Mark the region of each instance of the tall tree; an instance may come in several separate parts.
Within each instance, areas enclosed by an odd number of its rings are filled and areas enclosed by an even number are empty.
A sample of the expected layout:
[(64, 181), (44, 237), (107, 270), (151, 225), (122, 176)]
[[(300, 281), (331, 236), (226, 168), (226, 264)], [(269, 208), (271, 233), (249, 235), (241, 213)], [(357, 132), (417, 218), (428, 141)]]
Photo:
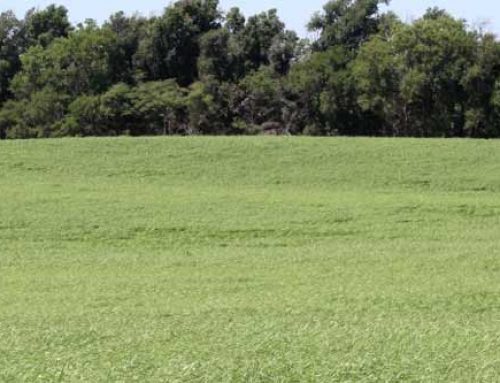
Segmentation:
[(382, 120), (386, 128), (385, 133), (393, 135), (441, 136), (453, 136), (476, 135), (478, 131), (484, 131), (481, 125), (487, 118), (485, 109), (490, 103), (495, 84), (494, 79), (498, 72), (498, 44), (489, 38), (468, 30), (464, 22), (453, 18), (445, 12), (430, 8), (426, 15), (411, 25), (398, 25), (389, 36), (381, 34), (372, 38), (362, 49), (354, 64), (354, 71), (358, 86), (359, 100), (363, 107), (376, 113)]
[(324, 5), (322, 13), (317, 13), (310, 22), (308, 26), (309, 30), (319, 33), (319, 37), (313, 46), (317, 50), (325, 50), (332, 46), (340, 45), (345, 47), (349, 50), (356, 50), (371, 35), (378, 31), (379, 21), (379, 9), (381, 4), (388, 4), (389, 0), (330, 0)]
[(234, 45), (233, 37), (228, 29), (223, 28), (209, 31), (202, 36), (200, 40), (200, 55), (198, 61), (198, 68), (200, 77), (205, 78), (211, 76), (221, 81), (229, 81), (237, 79), (240, 74), (237, 66), (239, 61), (238, 58), (238, 51)]
[(268, 65), (270, 62), (270, 50), (277, 36), (284, 34), (285, 30), (285, 24), (279, 18), (276, 9), (272, 9), (267, 12), (260, 13), (249, 18), (244, 29), (240, 32), (238, 40), (242, 48), (242, 53), (244, 57), (246, 70), (249, 71), (258, 69), (263, 65)]
[(176, 78), (179, 84), (186, 86), (193, 82), (198, 77), (197, 66), (197, 59), (200, 51), (199, 42), (200, 36), (206, 32), (220, 27), (221, 14), (218, 8), (218, 0), (181, 0), (168, 7), (162, 17), (156, 19), (147, 32), (147, 36), (142, 41), (135, 59), (143, 71), (147, 80), (156, 80)]
[(134, 58), (139, 48), (139, 44), (145, 37), (147, 29), (151, 21), (139, 15), (127, 16), (122, 12), (117, 12), (110, 17), (104, 24), (103, 29), (112, 31), (116, 36), (116, 49), (113, 50), (113, 54), (118, 55), (115, 57), (111, 57), (110, 64), (111, 62), (114, 83), (122, 82), (131, 83), (141, 79), (140, 75), (137, 71), (136, 64)]
[(116, 56), (112, 53), (116, 46), (116, 36), (111, 32), (99, 29), (94, 26), (90, 26), (71, 34), (68, 38), (56, 40), (46, 49), (39, 45), (31, 48), (22, 57), (22, 69), (13, 80), (12, 88), (18, 98), (29, 97), (31, 93), (48, 87), (62, 93), (75, 97), (82, 94), (97, 94), (106, 90), (112, 83), (113, 75), (112, 71), (111, 58)]
[(31, 9), (25, 16), (24, 25), (26, 32), (26, 37), (31, 45), (39, 44), (46, 48), (54, 39), (61, 37), (67, 37), (73, 28), (68, 18), (68, 11), (64, 6), (49, 5), (48, 7), (42, 10)]
[(20, 70), (21, 66), (20, 55), (23, 51), (24, 47), (23, 26), (21, 21), (16, 18), (13, 12), (9, 11), (0, 14), (0, 105), (12, 96), (10, 89), (10, 83), (15, 74)]

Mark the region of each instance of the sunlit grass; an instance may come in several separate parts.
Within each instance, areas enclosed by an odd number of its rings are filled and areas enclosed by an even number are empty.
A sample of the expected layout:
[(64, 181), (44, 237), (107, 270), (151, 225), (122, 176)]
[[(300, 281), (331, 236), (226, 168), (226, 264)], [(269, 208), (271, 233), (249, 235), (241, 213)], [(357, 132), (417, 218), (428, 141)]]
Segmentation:
[(0, 142), (0, 382), (385, 382), (497, 382), (500, 375), (500, 141), (276, 138), (209, 138), (125, 139), (77, 139)]

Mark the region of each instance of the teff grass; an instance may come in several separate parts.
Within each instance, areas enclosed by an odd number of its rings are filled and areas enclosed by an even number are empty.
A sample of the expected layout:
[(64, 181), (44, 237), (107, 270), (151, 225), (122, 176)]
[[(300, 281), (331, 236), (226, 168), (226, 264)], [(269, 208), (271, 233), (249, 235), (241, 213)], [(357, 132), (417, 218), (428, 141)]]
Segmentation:
[(276, 138), (205, 138), (26, 140), (0, 143), (0, 241), (0, 381), (37, 381), (98, 382), (121, 381), (176, 382), (261, 382), (496, 381), (500, 375), (500, 257), (500, 141)]

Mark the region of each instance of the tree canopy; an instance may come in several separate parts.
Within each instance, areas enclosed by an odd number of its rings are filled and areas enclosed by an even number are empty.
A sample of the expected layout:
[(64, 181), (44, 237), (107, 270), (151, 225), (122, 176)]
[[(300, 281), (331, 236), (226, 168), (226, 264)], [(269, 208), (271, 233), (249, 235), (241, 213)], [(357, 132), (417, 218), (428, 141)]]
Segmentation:
[(294, 31), (288, 30), (275, 9), (246, 17), (237, 7), (224, 13), (217, 0), (179, 0), (167, 6), (161, 15), (149, 18), (117, 12), (101, 25), (92, 20), (76, 25), (69, 23), (67, 8), (56, 5), (31, 10), (20, 20), (11, 10), (0, 14), (0, 138), (24, 138), (97, 135), (242, 134), (277, 133), (319, 135), (358, 135), (444, 137), (500, 137), (500, 44), (494, 35), (470, 27), (466, 21), (454, 18), (444, 10), (432, 7), (421, 18), (405, 24), (394, 13), (382, 11), (388, 0), (330, 0), (307, 24), (316, 37), (312, 40), (300, 39)]

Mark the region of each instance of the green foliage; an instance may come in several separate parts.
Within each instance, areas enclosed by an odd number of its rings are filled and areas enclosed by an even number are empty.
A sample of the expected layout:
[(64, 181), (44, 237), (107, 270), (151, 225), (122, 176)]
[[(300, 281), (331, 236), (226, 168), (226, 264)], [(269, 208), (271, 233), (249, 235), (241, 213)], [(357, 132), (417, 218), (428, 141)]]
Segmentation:
[(388, 135), (489, 137), (498, 133), (493, 116), (496, 112), (492, 104), (500, 61), (499, 46), (492, 36), (484, 35), (469, 31), (464, 22), (454, 19), (444, 12), (430, 10), (425, 16), (411, 25), (405, 25), (398, 23), (384, 33), (375, 36), (361, 48), (360, 52), (353, 65), (353, 74), (357, 84), (359, 103), (365, 109), (371, 111), (379, 117), (385, 127), (383, 133)]
[(69, 100), (68, 96), (49, 88), (33, 92), (28, 100), (10, 101), (5, 104), (0, 113), (0, 125), (5, 131), (8, 136), (14, 138), (46, 138), (54, 135), (54, 132), (58, 130), (66, 112)]
[(260, 126), (267, 122), (281, 123), (282, 119), (282, 110), (284, 106), (282, 85), (281, 80), (271, 68), (265, 67), (244, 78), (241, 83), (242, 95), (239, 108), (239, 114), (250, 126), (255, 125)]
[(245, 109), (248, 93), (246, 93), (242, 86), (226, 82), (221, 82), (212, 77), (192, 85), (187, 100), (188, 119), (190, 127), (190, 133), (217, 135), (226, 134), (230, 135), (237, 134), (256, 134), (260, 129), (256, 122), (247, 114)]
[(317, 13), (309, 23), (309, 30), (319, 32), (320, 36), (314, 45), (317, 50), (325, 50), (332, 46), (339, 45), (343, 46), (350, 50), (356, 50), (371, 35), (377, 32), (379, 28), (379, 8), (381, 4), (387, 4), (390, 0), (329, 0), (323, 8), (323, 13)]
[(74, 135), (229, 134), (281, 133), (315, 135), (354, 135), (500, 138), (500, 45), (495, 36), (471, 29), (464, 21), (453, 18), (444, 10), (432, 8), (412, 23), (402, 23), (394, 13), (381, 11), (386, 0), (330, 0), (308, 25), (317, 35), (317, 40), (299, 40), (295, 32), (287, 30), (275, 8), (246, 18), (237, 7), (224, 14), (219, 8), (219, 0), (180, 0), (169, 5), (161, 16), (148, 18), (116, 12), (101, 26), (91, 19), (75, 27), (69, 25), (66, 8), (55, 6), (30, 11), (21, 21), (11, 12), (0, 14), (0, 138), (14, 138)]
[(285, 31), (285, 24), (279, 19), (276, 9), (272, 9), (267, 12), (263, 12), (248, 19), (244, 29), (238, 36), (238, 41), (241, 46), (242, 51), (245, 61), (246, 72), (259, 69), (261, 66), (270, 64), (270, 51), (277, 36), (282, 35)]
[(245, 16), (241, 13), (240, 9), (236, 7), (232, 7), (227, 13), (225, 19), (225, 27), (233, 34), (237, 34), (243, 31), (245, 27), (246, 20)]
[(203, 79), (211, 76), (220, 81), (227, 81), (236, 80), (240, 75), (235, 67), (238, 63), (238, 53), (235, 48), (235, 43), (228, 29), (217, 29), (208, 32), (201, 37), (200, 42), (200, 56), (198, 60), (198, 68), (200, 77)]
[(62, 37), (67, 37), (73, 28), (70, 23), (68, 17), (68, 10), (62, 6), (50, 5), (45, 9), (41, 10), (31, 9), (26, 15), (24, 22), (25, 33), (30, 45), (39, 45), (46, 47), (55, 39)]
[(22, 69), (13, 80), (12, 89), (17, 98), (29, 98), (32, 93), (47, 88), (75, 97), (82, 94), (98, 94), (106, 91), (108, 87), (112, 85), (112, 71), (111, 58), (116, 56), (112, 53), (116, 46), (116, 36), (110, 32), (96, 29), (91, 27), (80, 30), (76, 33), (72, 33), (68, 38), (56, 40), (46, 49), (39, 45), (32, 47), (21, 57)]
[(295, 32), (289, 31), (285, 31), (278, 34), (273, 38), (272, 46), (269, 49), (269, 61), (271, 66), (275, 71), (277, 73), (284, 76), (289, 72), (291, 64), (295, 57), (298, 43), (298, 38)]
[(183, 133), (185, 129), (185, 124), (182, 119), (185, 107), (184, 92), (173, 80), (155, 82), (147, 82), (134, 88), (122, 83), (114, 86), (101, 96), (79, 96), (69, 107), (69, 114), (65, 121), (63, 135), (93, 136), (102, 135), (150, 135)]
[(348, 66), (349, 62), (348, 54), (344, 47), (332, 47), (325, 51), (313, 53), (308, 60), (293, 67), (288, 79), (288, 84), (292, 97), (296, 104), (296, 115), (295, 120), (299, 131), (314, 135), (327, 135), (346, 134), (350, 135), (371, 133), (366, 126), (370, 118), (361, 115), (362, 113), (356, 102), (351, 71)]
[(20, 55), (22, 51), (24, 39), (22, 28), (23, 28), (22, 22), (17, 19), (13, 12), (9, 11), (0, 14), (0, 107), (3, 102), (12, 97), (10, 89), (10, 83), (15, 74), (20, 70), (21, 66)]
[(136, 122), (136, 126), (133, 130), (133, 135), (150, 134), (176, 134), (183, 133), (186, 129), (186, 124), (183, 118), (184, 115), (186, 91), (178, 86), (174, 80), (166, 80), (165, 81), (144, 83), (137, 87), (133, 88), (130, 95), (133, 112)]
[[(102, 115), (101, 106), (101, 101), (99, 96), (80, 96), (71, 103), (69, 107), (69, 116), (66, 120), (61, 132), (56, 133), (56, 135), (83, 136), (97, 136), (102, 134), (102, 129), (107, 128)], [(110, 134), (112, 134), (112, 130), (106, 129)]]
[(139, 69), (143, 71), (147, 80), (161, 80), (171, 78), (176, 78), (180, 85), (189, 85), (197, 78), (197, 59), (199, 55), (199, 39), (202, 34), (219, 27), (221, 15), (218, 9), (218, 0), (182, 0), (176, 2), (167, 8), (162, 16), (154, 21), (147, 32), (145, 39), (141, 43), (136, 58), (139, 64)]
[(116, 36), (116, 46), (112, 52), (115, 57), (110, 57), (110, 62), (112, 69), (113, 83), (125, 82), (132, 83), (136, 80), (141, 80), (142, 76), (137, 67), (135, 62), (136, 58), (135, 56), (139, 48), (141, 42), (146, 36), (146, 32), (152, 20), (136, 16), (127, 17), (123, 12), (118, 12), (110, 17), (108, 21), (104, 23), (103, 29), (112, 31)]

